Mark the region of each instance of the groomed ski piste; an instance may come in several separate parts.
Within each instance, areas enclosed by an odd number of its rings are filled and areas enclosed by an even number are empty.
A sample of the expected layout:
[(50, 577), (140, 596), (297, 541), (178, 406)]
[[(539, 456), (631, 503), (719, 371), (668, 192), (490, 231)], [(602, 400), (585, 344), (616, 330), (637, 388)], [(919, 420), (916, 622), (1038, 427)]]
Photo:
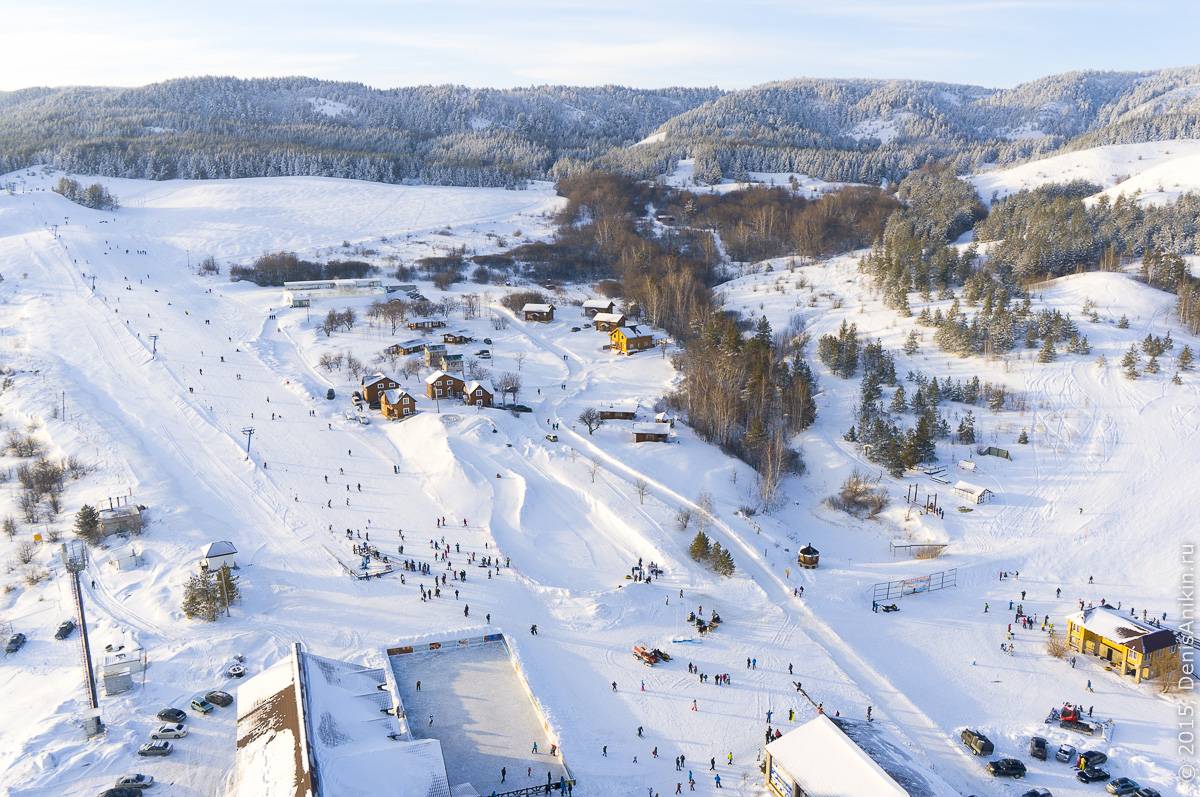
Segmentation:
[[(669, 444), (634, 444), (627, 423), (609, 422), (590, 435), (575, 419), (584, 408), (635, 402), (646, 421), (676, 378), (667, 352), (657, 350), (621, 358), (568, 302), (549, 325), (523, 322), (497, 303), (506, 288), (454, 285), (451, 293), (481, 293), (484, 312), (476, 319), (451, 318), (449, 327), (493, 339), (492, 373), (518, 372), (532, 412), (518, 415), (424, 399), (422, 378), (391, 374), (418, 396), (419, 414), (401, 422), (345, 418), (351, 377), (318, 367), (321, 353), (347, 350), (366, 362), (397, 337), (361, 322), (327, 337), (317, 326), (327, 307), (364, 310), (369, 298), (315, 302), (311, 312), (283, 308), (280, 290), (198, 275), (187, 266), (210, 254), (224, 265), (289, 249), (307, 257), (349, 257), (355, 246), (407, 261), (454, 247), (495, 252), (497, 237), (550, 235), (554, 191), (391, 186), (314, 177), (165, 183), (100, 178), (125, 206), (116, 212), (94, 212), (47, 191), (59, 175), (38, 170), (6, 176), (18, 190), (0, 195), (0, 328), (13, 383), (0, 396), (6, 430), (31, 428), (54, 456), (74, 456), (93, 469), (67, 486), (57, 523), (21, 524), (16, 539), (0, 538), (6, 562), (33, 533), (56, 525), (68, 537), (74, 510), (128, 493), (148, 508), (146, 530), (132, 542), (144, 564), (119, 571), (107, 561), (122, 544), (95, 551), (83, 581), (93, 645), (138, 644), (148, 652), (145, 684), (100, 701), (108, 734), (85, 740), (76, 723), (85, 707), (76, 640), (55, 642), (54, 627), (71, 613), (55, 545), (40, 544), (31, 566), (14, 563), (0, 599), (0, 617), (31, 640), (20, 652), (0, 660), (0, 771), (11, 795), (73, 795), (98, 793), (127, 771), (157, 778), (159, 795), (221, 795), (234, 783), (234, 717), (232, 708), (190, 718), (173, 756), (144, 760), (135, 754), (164, 707), (237, 682), (224, 674), (236, 655), (253, 676), (287, 655), (296, 640), (316, 655), (383, 667), (379, 653), (396, 639), (484, 624), (505, 632), (555, 730), (582, 795), (670, 794), (688, 776), (671, 761), (684, 754), (700, 792), (713, 793), (712, 758), (726, 794), (763, 792), (757, 759), (769, 723), (786, 732), (817, 713), (862, 719), (871, 706), (876, 727), (915, 764), (962, 793), (1017, 795), (1034, 785), (1061, 797), (1099, 793), (1064, 765), (1024, 755), (1029, 735), (1106, 750), (1113, 776), (1124, 775), (1176, 795), (1200, 795), (1200, 788), (1178, 778), (1176, 698), (1135, 685), (1081, 655), (1076, 667), (1046, 655), (1042, 631), (1015, 630), (1015, 654), (1001, 653), (1012, 599), (1063, 629), (1079, 600), (1120, 603), (1176, 618), (1181, 548), (1196, 528), (1189, 485), (1194, 483), (1200, 393), (1194, 372), (1173, 386), (1169, 355), (1161, 373), (1130, 382), (1121, 377), (1121, 353), (1150, 332), (1200, 346), (1172, 323), (1172, 297), (1137, 283), (1128, 274), (1082, 274), (1046, 284), (1034, 305), (1057, 307), (1077, 320), (1094, 348), (1092, 354), (1036, 364), (1033, 353), (1016, 349), (1007, 359), (958, 358), (938, 352), (928, 335), (910, 358), (899, 351), (914, 321), (886, 309), (857, 270), (857, 253), (793, 268), (788, 258), (761, 264), (718, 289), (726, 305), (776, 328), (800, 315), (814, 339), (849, 319), (896, 354), (899, 374), (979, 376), (1024, 397), (1024, 408), (994, 413), (974, 406), (981, 441), (1013, 450), (1013, 461), (978, 456), (972, 479), (997, 495), (963, 514), (946, 486), (880, 476), (892, 503), (876, 521), (858, 521), (822, 505), (854, 467), (876, 476), (879, 469), (844, 439), (858, 395), (858, 379), (839, 380), (812, 357), (822, 392), (817, 423), (798, 438), (808, 473), (785, 483), (785, 501), (770, 514), (737, 511), (754, 503), (754, 477), (749, 468), (676, 424)], [(241, 601), (216, 624), (185, 620), (179, 607), (185, 581), (212, 540), (233, 540), (239, 550)], [(452, 561), (504, 556), (497, 573), (469, 566), (467, 579), (422, 602), (417, 586), (431, 587), (417, 572), (356, 581), (345, 570), (369, 539), (382, 553), (435, 567), (434, 545), (450, 545)], [(871, 584), (957, 567), (957, 588), (902, 599), (897, 614), (872, 613)], [(1024, 782), (993, 781), (957, 733), (969, 726), (1030, 767)], [(1109, 740), (1087, 740), (1042, 722), (1066, 700), (1113, 721)], [(738, 573), (725, 579), (692, 561), (686, 551), (697, 522), (733, 554)], [(939, 491), (946, 518), (910, 513), (905, 519), (904, 490)], [(941, 559), (920, 561), (892, 556), (892, 541), (949, 543)], [(703, 637), (686, 621), (688, 612), (719, 610), (723, 622)], [(674, 656), (649, 668), (631, 654), (632, 645), (660, 647)], [(800, 572), (795, 551), (809, 541), (821, 551), (821, 568)], [(640, 558), (663, 568), (652, 584), (624, 578)], [(966, 447), (938, 446), (951, 477)], [(731, 686), (707, 684), (687, 672), (730, 673)], [(18, 518), (16, 486), (0, 486), (7, 509)], [(1081, 320), (1082, 302), (1093, 300), (1103, 320)], [(681, 532), (675, 519), (680, 508), (700, 519)], [(26, 571), (36, 568), (51, 577), (27, 584)], [(713, 496), (712, 516), (699, 509), (702, 493)], [(256, 427), (248, 459), (243, 427)]]

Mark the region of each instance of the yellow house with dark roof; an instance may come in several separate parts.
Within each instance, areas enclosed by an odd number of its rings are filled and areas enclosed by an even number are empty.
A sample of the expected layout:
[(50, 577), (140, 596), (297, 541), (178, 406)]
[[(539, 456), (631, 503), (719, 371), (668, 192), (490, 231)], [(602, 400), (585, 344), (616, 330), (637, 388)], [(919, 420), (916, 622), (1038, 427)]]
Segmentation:
[(1067, 619), (1067, 641), (1071, 648), (1086, 655), (1091, 655), (1107, 660), (1115, 671), (1138, 682), (1155, 678), (1171, 668), (1178, 654), (1178, 643), (1173, 631), (1156, 627), (1125, 615), (1108, 605), (1099, 605), (1070, 615)]

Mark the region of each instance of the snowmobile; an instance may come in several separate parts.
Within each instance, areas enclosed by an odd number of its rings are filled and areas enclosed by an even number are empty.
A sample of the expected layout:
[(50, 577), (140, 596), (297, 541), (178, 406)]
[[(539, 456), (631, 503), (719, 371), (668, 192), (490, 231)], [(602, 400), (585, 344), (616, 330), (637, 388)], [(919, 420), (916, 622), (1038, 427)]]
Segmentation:
[(896, 603), (892, 603), (887, 605), (883, 605), (880, 607), (883, 612), (895, 612), (899, 611), (899, 607)]
[(643, 646), (637, 645), (632, 648), (634, 657), (648, 666), (652, 666), (658, 662), (657, 658)]
[(649, 652), (653, 655), (658, 659), (665, 662), (671, 660), (671, 656), (665, 652), (657, 648), (654, 648)]

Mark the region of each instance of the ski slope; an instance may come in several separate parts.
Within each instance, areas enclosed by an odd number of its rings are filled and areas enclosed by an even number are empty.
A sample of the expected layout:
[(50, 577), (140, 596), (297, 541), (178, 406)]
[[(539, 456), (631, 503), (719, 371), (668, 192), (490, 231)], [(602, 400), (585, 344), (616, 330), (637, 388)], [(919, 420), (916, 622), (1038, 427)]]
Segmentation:
[[(450, 318), (450, 328), (493, 339), (491, 371), (520, 373), (524, 415), (419, 400), (421, 414), (402, 422), (361, 425), (343, 417), (355, 379), (317, 366), (323, 353), (349, 352), (365, 362), (400, 338), (365, 322), (327, 337), (317, 326), (324, 309), (281, 309), (280, 290), (193, 274), (186, 260), (211, 253), (228, 263), (278, 248), (325, 256), (369, 244), (380, 264), (459, 247), (491, 252), (498, 234), (544, 235), (558, 200), (547, 190), (440, 189), (293, 178), (161, 184), (104, 180), (127, 206), (113, 214), (89, 211), (39, 188), (55, 176), (34, 173), (14, 195), (0, 195), (0, 336), (14, 383), (0, 396), (7, 428), (22, 429), (32, 419), (54, 455), (76, 455), (94, 470), (68, 485), (60, 520), (36, 527), (67, 530), (78, 505), (128, 493), (149, 508), (140, 569), (118, 572), (98, 549), (84, 584), (94, 643), (139, 643), (151, 661), (144, 686), (102, 701), (108, 736), (86, 743), (75, 726), (83, 699), (75, 645), (51, 638), (69, 603), (49, 545), (39, 546), (33, 563), (51, 578), (28, 585), (23, 564), (6, 575), (0, 616), (31, 637), (24, 651), (0, 661), (0, 686), (18, 723), (0, 723), (0, 771), (13, 795), (94, 794), (128, 770), (150, 772), (170, 795), (220, 795), (231, 781), (234, 750), (231, 710), (196, 719), (170, 759), (144, 760), (134, 754), (158, 710), (208, 688), (237, 689), (223, 671), (239, 653), (256, 674), (300, 640), (314, 653), (379, 666), (379, 649), (411, 635), (491, 624), (507, 632), (585, 795), (667, 794), (686, 777), (668, 762), (684, 753), (702, 791), (711, 793), (710, 756), (730, 794), (761, 794), (757, 761), (768, 710), (784, 730), (815, 715), (794, 680), (830, 713), (862, 718), (868, 706), (890, 740), (961, 793), (1018, 794), (1014, 785), (992, 783), (956, 740), (965, 724), (989, 732), (1001, 753), (1020, 754), (1030, 732), (1052, 735), (1040, 718), (1094, 680), (1097, 712), (1117, 719), (1113, 771), (1166, 787), (1172, 758), (1173, 702), (1084, 664), (1077, 673), (1040, 653), (1037, 632), (1018, 632), (1016, 657), (998, 653), (1014, 584), (995, 580), (999, 569), (1019, 570), (1029, 606), (1060, 620), (1078, 597), (1170, 608), (1172, 547), (1186, 532), (1187, 496), (1171, 465), (1190, 462), (1199, 399), (1194, 376), (1172, 387), (1169, 373), (1126, 384), (1114, 364), (1129, 342), (1170, 327), (1169, 298), (1116, 274), (1085, 274), (1048, 285), (1038, 300), (1077, 313), (1085, 298), (1096, 301), (1104, 323), (1088, 330), (1094, 355), (1036, 367), (1027, 354), (992, 364), (946, 357), (927, 344), (903, 365), (959, 376), (978, 373), (1028, 396), (1025, 412), (977, 413), (982, 438), (1009, 446), (1022, 427), (1033, 440), (1011, 463), (988, 460), (973, 477), (997, 491), (999, 500), (968, 515), (906, 517), (892, 481), (893, 505), (878, 522), (856, 522), (821, 506), (852, 467), (871, 467), (843, 440), (858, 387), (821, 372), (820, 421), (800, 438), (810, 472), (786, 483), (784, 505), (769, 515), (738, 512), (754, 503), (753, 472), (677, 424), (671, 444), (634, 444), (627, 422), (608, 422), (591, 435), (575, 420), (583, 409), (632, 402), (646, 421), (676, 380), (667, 351), (614, 356), (573, 305), (583, 287), (557, 297), (558, 321), (527, 325), (499, 305), (500, 287), (456, 285), (448, 295), (422, 283), (428, 297), (480, 292), (484, 315)], [(912, 323), (885, 310), (858, 274), (851, 255), (788, 272), (786, 261), (719, 287), (727, 305), (782, 327), (796, 314), (818, 335), (849, 319), (896, 350)], [(420, 601), (417, 573), (357, 581), (345, 574), (365, 539), (390, 556), (435, 565), (431, 541), (445, 538), (459, 567), (472, 555), (511, 559), (492, 575), (476, 567), (435, 600)], [(243, 600), (212, 625), (183, 619), (178, 598), (203, 545), (215, 539), (237, 544)], [(895, 616), (870, 613), (870, 583), (957, 565), (958, 589), (906, 600)], [(686, 548), (699, 522), (733, 554), (739, 572), (726, 580), (691, 561)], [(887, 548), (892, 538), (951, 542), (950, 553), (935, 563), (896, 559)], [(1033, 764), (1029, 782), (1068, 797), (1096, 792), (1073, 781), (1064, 765)], [(703, 639), (684, 620), (698, 606), (719, 610), (725, 623)], [(650, 670), (629, 653), (634, 643), (667, 648), (676, 660)], [(659, 563), (665, 575), (649, 585), (624, 578), (638, 559)], [(823, 552), (819, 571), (797, 571), (794, 550), (810, 541)], [(731, 673), (732, 686), (700, 685), (688, 663), (707, 674)], [(6, 561), (36, 528), (22, 523), (17, 540), (0, 539)], [(1, 513), (17, 514), (15, 485), (0, 485)], [(367, 298), (327, 303), (364, 312)], [(693, 526), (678, 529), (678, 510), (691, 509)], [(712, 515), (700, 508), (701, 492), (713, 497)], [(247, 458), (245, 427), (256, 428)], [(1186, 783), (1168, 794), (1198, 794)]]
[(1167, 203), (1182, 193), (1200, 191), (1200, 139), (1183, 139), (1131, 144), (1108, 145), (1063, 153), (1009, 167), (984, 171), (966, 178), (976, 189), (985, 205), (1016, 192), (1046, 184), (1084, 180), (1100, 185), (1103, 194), (1113, 198), (1121, 194), (1144, 203)]

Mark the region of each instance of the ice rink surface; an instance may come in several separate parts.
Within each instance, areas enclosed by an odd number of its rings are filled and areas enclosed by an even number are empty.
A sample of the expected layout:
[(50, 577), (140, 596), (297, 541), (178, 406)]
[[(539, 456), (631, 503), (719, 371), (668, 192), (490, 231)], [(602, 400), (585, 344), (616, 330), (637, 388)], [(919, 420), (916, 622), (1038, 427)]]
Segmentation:
[[(491, 642), (478, 646), (393, 656), (389, 657), (414, 739), (434, 738), (440, 741), (451, 787), (470, 782), (482, 796), (545, 783), (548, 771), (555, 784), (565, 772), (558, 757), (550, 757), (550, 740), (502, 642)], [(508, 769), (505, 783), (501, 783), (501, 767)], [(531, 752), (536, 741), (538, 753)]]

